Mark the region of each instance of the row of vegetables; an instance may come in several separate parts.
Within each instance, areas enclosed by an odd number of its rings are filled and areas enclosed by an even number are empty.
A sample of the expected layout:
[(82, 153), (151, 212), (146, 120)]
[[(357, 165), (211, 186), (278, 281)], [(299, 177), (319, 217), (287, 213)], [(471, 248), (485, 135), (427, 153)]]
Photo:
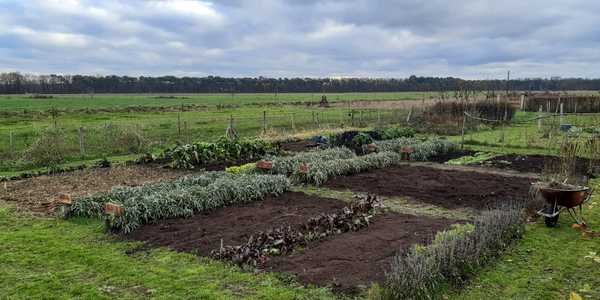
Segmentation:
[[(266, 155), (277, 155), (281, 154), (278, 144), (268, 141), (260, 139), (230, 139), (223, 137), (214, 142), (210, 143), (206, 142), (201, 142), (181, 145), (177, 145), (164, 151), (161, 155), (161, 160), (169, 162), (170, 166), (174, 168), (193, 169), (205, 166), (212, 163), (228, 161), (229, 162), (243, 162), (256, 160)], [(389, 128), (363, 132), (355, 131), (351, 131), (312, 138), (322, 143), (325, 142), (327, 147), (345, 147), (352, 150), (356, 153), (363, 154), (366, 152), (364, 148), (366, 145), (371, 144), (376, 140), (385, 140), (403, 137), (414, 137), (415, 130), (409, 127), (389, 127)]]

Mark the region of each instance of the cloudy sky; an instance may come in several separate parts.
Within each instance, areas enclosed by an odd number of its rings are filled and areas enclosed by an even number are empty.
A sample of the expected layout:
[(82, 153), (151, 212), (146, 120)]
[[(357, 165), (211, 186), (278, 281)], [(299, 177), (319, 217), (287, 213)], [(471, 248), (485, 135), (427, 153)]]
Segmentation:
[(354, 77), (406, 77), (412, 74), (426, 76), (457, 76), (467, 78), (503, 78), (509, 69), (515, 77), (600, 77), (600, 2), (585, 0), (505, 0), (501, 1), (439, 0), (411, 0), (395, 1), (373, 0), (324, 1), (308, 0), (233, 0), (217, 1), (173, 0), (158, 1), (129, 0), (125, 1), (105, 0), (0, 0), (0, 71), (16, 71), (35, 73), (204, 76), (209, 75), (232, 76), (303, 77), (349, 76)]

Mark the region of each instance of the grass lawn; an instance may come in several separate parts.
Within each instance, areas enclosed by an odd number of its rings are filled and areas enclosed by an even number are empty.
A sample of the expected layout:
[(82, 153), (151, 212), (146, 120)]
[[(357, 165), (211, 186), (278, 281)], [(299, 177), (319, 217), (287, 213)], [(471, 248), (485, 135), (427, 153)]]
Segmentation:
[[(546, 228), (542, 219), (534, 223), (527, 225), (524, 238), (508, 249), (504, 255), (496, 262), (489, 265), (461, 291), (455, 292), (450, 299), (568, 299), (571, 292), (575, 292), (585, 299), (600, 299), (600, 237), (588, 240), (581, 237), (581, 233), (571, 228), (572, 221), (566, 212), (560, 216), (560, 226), (556, 228)], [(584, 209), (584, 214), (591, 230), (600, 231), (600, 179), (596, 179), (592, 183), (596, 191), (591, 201)]]
[(0, 298), (21, 299), (60, 299), (81, 298), (85, 299), (144, 298), (175, 299), (237, 299), (241, 298), (260, 299), (329, 299), (334, 297), (326, 289), (303, 288), (281, 276), (269, 274), (251, 274), (225, 264), (167, 250), (144, 250), (127, 255), (140, 244), (119, 242), (104, 233), (102, 223), (98, 220), (78, 219), (69, 221), (29, 216), (12, 210), (8, 205), (0, 203)]

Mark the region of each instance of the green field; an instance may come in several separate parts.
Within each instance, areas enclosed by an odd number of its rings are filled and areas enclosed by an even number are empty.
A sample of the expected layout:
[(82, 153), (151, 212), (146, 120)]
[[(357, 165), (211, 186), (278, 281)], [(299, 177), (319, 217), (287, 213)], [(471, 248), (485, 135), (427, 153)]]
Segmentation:
[(182, 105), (213, 106), (225, 105), (282, 104), (296, 102), (320, 102), (322, 94), (326, 96), (329, 102), (336, 102), (366, 100), (415, 100), (428, 99), (435, 96), (435, 92), (366, 92), (364, 93), (281, 93), (277, 94), (269, 93), (219, 94), (107, 94), (87, 95), (83, 94), (65, 95), (49, 95), (51, 99), (36, 99), (29, 95), (0, 95), (0, 111), (20, 111), (24, 110), (35, 111), (44, 111), (54, 108), (62, 110), (108, 109), (134, 107), (178, 107)]

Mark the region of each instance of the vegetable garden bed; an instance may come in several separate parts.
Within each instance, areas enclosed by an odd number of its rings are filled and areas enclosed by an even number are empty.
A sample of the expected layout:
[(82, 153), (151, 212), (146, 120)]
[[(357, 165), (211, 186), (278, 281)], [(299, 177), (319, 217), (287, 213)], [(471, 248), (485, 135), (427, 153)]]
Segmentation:
[(395, 255), (408, 249), (415, 244), (427, 244), (435, 235), (439, 231), (447, 229), (457, 221), (445, 219), (390, 213), (386, 213), (375, 217), (372, 224), (363, 230), (337, 235), (320, 243), (308, 246), (303, 250), (288, 256), (273, 257), (268, 261), (266, 266), (269, 270), (294, 274), (301, 283), (323, 286), (331, 286), (335, 291), (354, 294), (374, 282), (381, 284), (385, 281), (385, 276)]
[(408, 197), (416, 201), (421, 201), (449, 209), (462, 208), (468, 208), (483, 209), (487, 207), (494, 206), (496, 201), (525, 200), (529, 194), (530, 182), (535, 179), (527, 180), (521, 177), (502, 176), (495, 174), (487, 174), (479, 172), (474, 172), (447, 170), (425, 167), (403, 165), (380, 169), (375, 169), (349, 176), (337, 176), (326, 182), (325, 186), (330, 188), (364, 192), (382, 196), (395, 196)]
[[(289, 253), (270, 255), (258, 268), (264, 270), (294, 274), (301, 283), (333, 287), (337, 292), (354, 293), (374, 282), (384, 284), (385, 274), (398, 251), (402, 251), (417, 243), (428, 243), (437, 232), (447, 228), (457, 221), (382, 212), (372, 218), (368, 227), (341, 233), (335, 233), (322, 239), (315, 239)], [(142, 249), (148, 247), (165, 246), (178, 251), (187, 252), (210, 257), (221, 247), (242, 245), (258, 233), (284, 227), (298, 228), (304, 226), (309, 219), (337, 212), (348, 206), (347, 202), (295, 192), (286, 192), (278, 196), (267, 196), (264, 200), (245, 204), (239, 204), (196, 215), (190, 218), (168, 219), (155, 224), (147, 224), (122, 238), (146, 242)]]
[(340, 200), (324, 198), (313, 196), (298, 192), (286, 192), (278, 196), (267, 196), (263, 201), (259, 201), (225, 207), (212, 211), (198, 214), (190, 218), (181, 218), (164, 220), (156, 224), (147, 224), (125, 237), (129, 239), (143, 241), (152, 246), (165, 246), (178, 251), (193, 252), (207, 257), (212, 250), (219, 249), (222, 240), (224, 245), (237, 245), (246, 241), (249, 236), (259, 231), (263, 231), (285, 224), (292, 226), (298, 225), (315, 215), (344, 207), (346, 203)]

